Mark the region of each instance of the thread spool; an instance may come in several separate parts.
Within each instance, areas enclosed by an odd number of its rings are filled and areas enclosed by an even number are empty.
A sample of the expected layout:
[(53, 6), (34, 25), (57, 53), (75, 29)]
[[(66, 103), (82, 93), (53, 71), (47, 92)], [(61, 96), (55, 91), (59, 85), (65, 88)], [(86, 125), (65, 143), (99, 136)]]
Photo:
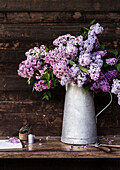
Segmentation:
[(29, 134), (28, 137), (28, 142), (29, 144), (33, 144), (34, 142), (34, 135), (33, 134)]

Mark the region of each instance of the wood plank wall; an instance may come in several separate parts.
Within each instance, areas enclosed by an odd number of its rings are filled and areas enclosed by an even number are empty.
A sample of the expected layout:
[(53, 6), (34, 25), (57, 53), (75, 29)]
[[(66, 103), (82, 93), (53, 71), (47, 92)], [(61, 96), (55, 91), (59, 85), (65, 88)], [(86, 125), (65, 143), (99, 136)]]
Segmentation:
[[(119, 0), (70, 0), (8, 0), (0, 0), (0, 135), (17, 135), (20, 128), (24, 125), (28, 124), (32, 126), (34, 135), (61, 135), (61, 130), (63, 111), (64, 99), (65, 91), (63, 86), (56, 89), (52, 92), (53, 97), (51, 101), (41, 101), (41, 93), (32, 93), (31, 88), (27, 85), (26, 81), (17, 75), (18, 64), (25, 59), (24, 53), (30, 48), (35, 46), (39, 46), (42, 44), (50, 45), (57, 36), (68, 33), (75, 34), (79, 31), (81, 26), (87, 26), (95, 18), (105, 29), (101, 39), (105, 44), (107, 49), (111, 49), (114, 48), (120, 50), (119, 44), (120, 38), (120, 5)], [(120, 108), (117, 104), (117, 99), (114, 95), (114, 101), (110, 107), (98, 118), (98, 134), (102, 135), (109, 134), (120, 134)], [(101, 94), (95, 95), (96, 113), (109, 101), (109, 94)]]

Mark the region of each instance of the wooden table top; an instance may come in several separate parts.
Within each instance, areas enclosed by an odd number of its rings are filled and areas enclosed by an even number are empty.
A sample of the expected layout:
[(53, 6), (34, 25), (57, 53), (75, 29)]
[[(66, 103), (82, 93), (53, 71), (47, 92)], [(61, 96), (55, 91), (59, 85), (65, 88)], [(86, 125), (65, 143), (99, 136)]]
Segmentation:
[[(0, 150), (0, 158), (120, 158), (120, 148), (112, 148), (112, 152), (108, 153), (95, 147), (93, 146), (89, 146), (88, 144), (88, 147), (79, 145), (70, 145), (60, 142), (60, 137), (56, 136), (38, 136), (34, 138), (36, 139), (35, 140), (34, 144), (29, 144), (25, 143), (23, 148), (21, 149), (14, 149)], [(120, 136), (100, 136), (98, 142), (102, 144), (102, 143), (109, 144), (120, 144)], [(0, 139), (5, 139), (5, 137), (0, 137)]]

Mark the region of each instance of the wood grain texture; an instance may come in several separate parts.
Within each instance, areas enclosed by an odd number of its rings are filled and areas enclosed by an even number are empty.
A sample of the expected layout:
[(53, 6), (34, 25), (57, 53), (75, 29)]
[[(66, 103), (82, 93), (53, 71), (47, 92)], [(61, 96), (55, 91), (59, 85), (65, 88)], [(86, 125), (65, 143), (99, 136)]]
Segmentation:
[[(95, 12), (89, 11), (91, 12), (85, 11), (70, 11), (64, 12), (66, 11), (57, 12), (59, 11), (51, 12), (53, 11), (49, 12), (44, 11), (42, 12), (20, 12), (16, 11), (18, 12), (10, 12), (0, 13), (0, 22), (1, 24), (5, 23), (10, 24), (10, 23), (14, 24), (26, 23), (42, 23), (46, 24), (51, 23), (86, 23), (90, 23), (94, 18), (101, 23), (102, 22), (109, 23), (113, 22), (114, 23), (118, 23), (120, 20), (120, 12), (118, 11), (113, 12), (109, 12), (103, 11), (105, 12), (93, 11)], [(105, 21), (104, 19), (105, 17)]]
[(0, 11), (84, 11), (119, 11), (120, 7), (120, 5), (119, 0), (109, 1), (110, 0), (103, 1), (105, 0), (96, 0), (98, 1), (90, 0), (70, 0), (72, 1), (67, 0), (63, 1), (63, 0), (27, 0), (22, 0), (22, 3), (19, 2), (19, 0), (11, 0), (7, 1), (7, 0), (2, 1), (4, 0), (0, 1)]
[[(43, 43), (48, 42), (52, 43), (52, 41), (60, 35), (69, 33), (71, 34), (75, 34), (79, 33), (81, 27), (84, 26), (88, 26), (88, 24), (81, 23), (71, 24), (72, 23), (65, 25), (67, 24), (50, 24), (46, 25), (40, 24), (4, 24), (0, 24), (0, 40), (1, 42), (15, 40), (22, 41), (24, 38), (24, 41), (39, 41)], [(120, 34), (120, 24), (114, 24), (110, 23), (110, 24), (103, 23), (102, 25), (104, 28), (104, 33), (102, 34), (102, 38), (103, 40), (106, 39), (110, 41), (111, 40), (119, 40)], [(113, 35), (114, 33), (114, 37)], [(45, 36), (46, 35), (48, 36)]]
[[(120, 149), (116, 148), (112, 148), (112, 152), (108, 153), (104, 152), (104, 151), (94, 147), (95, 146), (88, 146), (87, 150), (83, 148), (79, 145), (74, 145), (71, 149), (71, 145), (64, 144), (61, 142), (60, 141), (60, 137), (56, 136), (47, 136), (48, 140), (46, 140), (46, 136), (36, 136), (34, 144), (28, 145), (29, 146), (22, 149), (13, 149), (12, 151), (8, 150), (6, 150), (0, 151), (0, 158), (40, 158), (120, 158)], [(119, 139), (120, 136), (112, 137), (114, 136), (105, 136), (105, 139), (109, 140), (112, 139), (115, 141), (112, 143), (116, 144), (118, 141), (120, 144)], [(102, 143), (109, 143), (106, 141), (102, 141), (100, 140), (104, 137), (99, 137), (99, 142)], [(39, 143), (43, 143), (42, 144), (40, 147)], [(41, 139), (41, 142), (38, 140)]]

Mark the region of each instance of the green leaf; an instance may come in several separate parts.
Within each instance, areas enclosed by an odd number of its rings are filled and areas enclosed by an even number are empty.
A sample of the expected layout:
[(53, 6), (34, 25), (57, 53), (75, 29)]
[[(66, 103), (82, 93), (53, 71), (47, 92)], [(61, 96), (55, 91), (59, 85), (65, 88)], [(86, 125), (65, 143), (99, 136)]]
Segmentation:
[(48, 94), (49, 98), (51, 98), (51, 92), (49, 91), (45, 92)]
[(110, 53), (115, 55), (117, 58), (118, 52), (117, 50), (112, 50), (114, 51), (110, 51)]
[(38, 54), (38, 56), (44, 58), (46, 56)]
[(91, 85), (92, 84), (85, 84), (87, 85), (83, 85), (83, 87), (86, 93), (89, 89), (90, 89)]
[(46, 83), (46, 84), (50, 89), (50, 84), (48, 80)]
[(43, 74), (42, 79), (50, 80), (50, 75), (47, 71)]
[(88, 33), (89, 29), (85, 27), (82, 27), (86, 33), (87, 31)]
[(105, 48), (104, 44), (100, 44), (100, 48), (103, 52), (105, 49)]
[(88, 69), (78, 64), (78, 66), (80, 69), (81, 70), (87, 73), (88, 71)]
[(27, 81), (29, 85), (34, 82), (34, 77), (32, 77), (27, 80)]
[(32, 91), (33, 93), (35, 89), (33, 85), (33, 87)]
[(72, 65), (76, 64), (75, 63), (74, 61), (69, 60), (69, 64)]
[(91, 21), (89, 25), (89, 26), (93, 25), (96, 21), (95, 19)]
[(109, 66), (106, 62), (105, 63), (104, 61), (103, 66), (105, 68)]
[(46, 52), (50, 51), (49, 50), (46, 46), (45, 49), (46, 47)]
[(46, 99), (49, 100), (49, 96), (48, 95), (44, 95), (42, 99), (42, 100)]
[(120, 73), (120, 64), (116, 64), (115, 66)]

